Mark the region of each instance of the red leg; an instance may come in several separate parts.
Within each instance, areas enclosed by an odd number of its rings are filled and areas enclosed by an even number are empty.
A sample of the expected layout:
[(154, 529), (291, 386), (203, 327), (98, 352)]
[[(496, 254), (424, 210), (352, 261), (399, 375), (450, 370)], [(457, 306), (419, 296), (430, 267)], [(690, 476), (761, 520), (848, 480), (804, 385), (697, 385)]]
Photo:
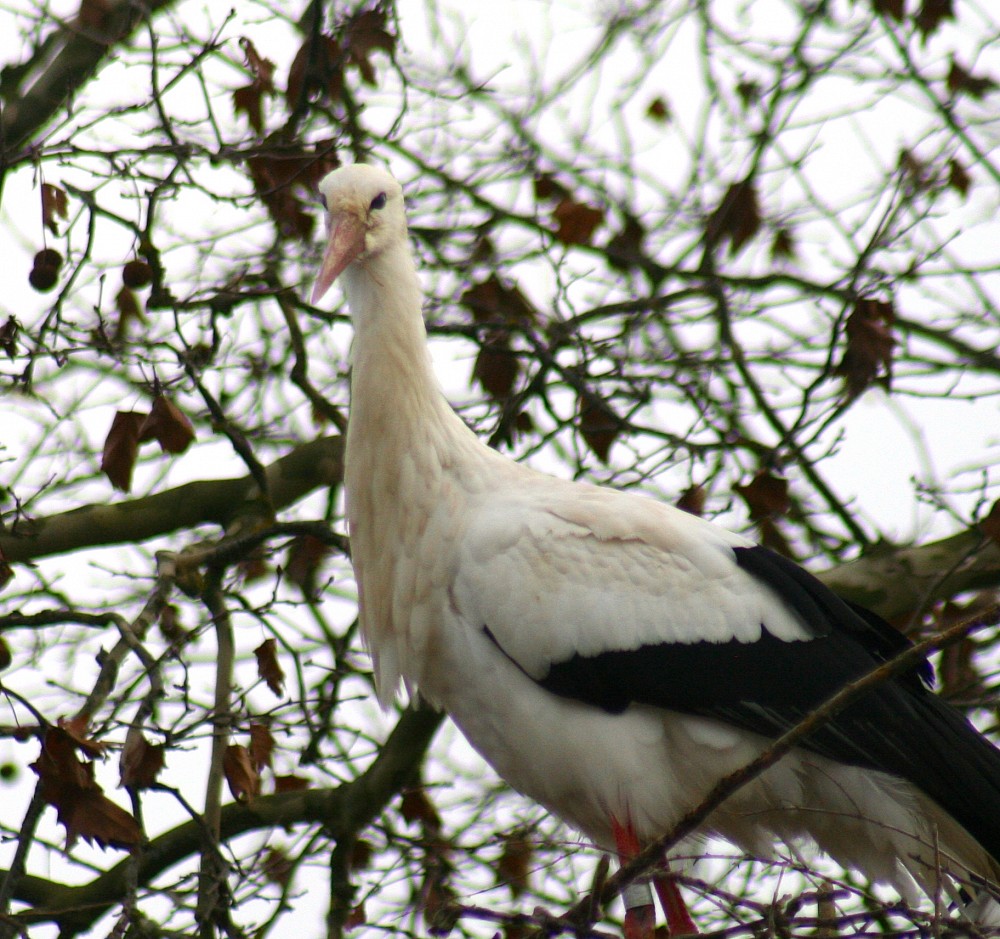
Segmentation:
[[(655, 927), (655, 911), (652, 894), (647, 882), (632, 883), (621, 895), (625, 906), (624, 931), (624, 939), (654, 939)], [(620, 863), (625, 864), (639, 852), (640, 846), (630, 822), (623, 825), (612, 817), (612, 828)]]
[(692, 919), (681, 894), (670, 872), (662, 872), (654, 875), (653, 883), (667, 919), (668, 932), (671, 936), (692, 935), (698, 935), (699, 931)]

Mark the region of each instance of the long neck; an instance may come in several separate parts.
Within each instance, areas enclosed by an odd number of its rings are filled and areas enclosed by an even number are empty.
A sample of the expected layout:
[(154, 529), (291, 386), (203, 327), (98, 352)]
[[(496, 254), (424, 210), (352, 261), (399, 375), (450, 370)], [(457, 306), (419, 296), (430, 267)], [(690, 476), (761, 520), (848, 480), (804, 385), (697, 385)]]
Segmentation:
[[(421, 311), (422, 294), (407, 243), (399, 242), (365, 263), (352, 265), (343, 275), (345, 291), (351, 311), (355, 334), (352, 356), (352, 393), (350, 438), (403, 444), (403, 438), (437, 444), (427, 436), (463, 434), (464, 426), (453, 413), (444, 399), (432, 370)], [(384, 454), (381, 460), (391, 459), (399, 454)]]
[(353, 563), (359, 590), (361, 627), (373, 656), (381, 699), (387, 705), (402, 673), (410, 622), (408, 598), (416, 586), (413, 558), (421, 556), (421, 542), (430, 519), (446, 505), (453, 510), (443, 527), (461, 526), (460, 499), (484, 479), (477, 469), (493, 455), (449, 408), (433, 374), (421, 312), (421, 292), (407, 244), (400, 244), (361, 264), (354, 263), (342, 277), (355, 329), (345, 475)]

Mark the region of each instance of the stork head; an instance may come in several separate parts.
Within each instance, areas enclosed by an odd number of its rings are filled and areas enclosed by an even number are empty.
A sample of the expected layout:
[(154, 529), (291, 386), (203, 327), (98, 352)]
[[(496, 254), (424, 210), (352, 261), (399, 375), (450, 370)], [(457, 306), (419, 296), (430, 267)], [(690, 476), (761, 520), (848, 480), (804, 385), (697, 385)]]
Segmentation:
[(407, 236), (402, 189), (398, 182), (386, 171), (362, 163), (337, 168), (323, 179), (319, 187), (327, 211), (328, 243), (310, 301), (315, 304), (327, 291), (334, 281), (350, 264), (377, 256), (389, 245)]

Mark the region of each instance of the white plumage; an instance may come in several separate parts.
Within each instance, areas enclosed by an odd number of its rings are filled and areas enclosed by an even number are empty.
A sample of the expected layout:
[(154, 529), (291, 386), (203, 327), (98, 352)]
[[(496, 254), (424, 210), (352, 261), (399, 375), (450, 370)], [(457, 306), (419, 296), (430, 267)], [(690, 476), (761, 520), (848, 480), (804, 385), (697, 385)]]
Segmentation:
[[(346, 483), (353, 562), (359, 587), (361, 624), (373, 658), (380, 700), (388, 705), (401, 682), (451, 715), (476, 749), (511, 783), (608, 849), (622, 848), (617, 828), (629, 827), (641, 843), (664, 833), (723, 776), (745, 764), (839, 686), (895, 654), (906, 642), (869, 614), (850, 608), (792, 565), (707, 522), (640, 496), (554, 479), (512, 462), (480, 443), (448, 406), (432, 374), (400, 186), (382, 170), (360, 165), (338, 169), (322, 182), (331, 240), (313, 293), (314, 303), (340, 277), (355, 329)], [(752, 854), (765, 856), (808, 835), (837, 860), (908, 892), (913, 882), (934, 885), (937, 865), (993, 878), (1000, 841), (1000, 756), (982, 737), (910, 675), (879, 691), (730, 798), (706, 826)]]

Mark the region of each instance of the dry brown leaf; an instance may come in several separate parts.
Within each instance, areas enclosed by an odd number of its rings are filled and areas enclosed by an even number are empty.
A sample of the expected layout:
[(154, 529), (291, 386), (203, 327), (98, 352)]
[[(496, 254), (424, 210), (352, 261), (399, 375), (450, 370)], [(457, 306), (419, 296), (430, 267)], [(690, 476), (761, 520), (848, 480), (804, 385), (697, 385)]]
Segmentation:
[(892, 335), (895, 315), (892, 302), (865, 298), (858, 300), (845, 325), (847, 344), (842, 358), (836, 369), (836, 373), (844, 378), (848, 397), (854, 399), (877, 380), (888, 390), (891, 380), (895, 341)]
[[(93, 763), (80, 761), (75, 751), (83, 746), (78, 738), (61, 727), (49, 727), (45, 733), (39, 758), (31, 767), (40, 780), (39, 791), (42, 799), (56, 808), (59, 822), (66, 828), (68, 848), (79, 836), (102, 847), (130, 848), (140, 844), (141, 832), (137, 823), (131, 815), (104, 796), (94, 779)], [(83, 743), (93, 745), (92, 740)], [(74, 722), (66, 722), (68, 727)]]
[(494, 400), (503, 401), (511, 395), (520, 373), (520, 361), (511, 348), (509, 336), (505, 331), (497, 330), (495, 335), (485, 341), (477, 357), (472, 376)]
[(16, 357), (17, 351), (17, 339), (20, 328), (20, 324), (12, 314), (0, 328), (0, 349), (12, 360)]
[(996, 81), (988, 76), (975, 76), (953, 59), (946, 81), (949, 92), (954, 96), (960, 93), (966, 94), (977, 100), (981, 100), (985, 95), (996, 87)]
[(791, 507), (787, 479), (776, 476), (765, 470), (759, 470), (748, 485), (736, 484), (734, 489), (744, 500), (748, 508), (750, 519), (755, 522), (786, 515)]
[(295, 189), (309, 193), (310, 199), (317, 184), (336, 164), (331, 145), (326, 141), (319, 141), (310, 150), (297, 145), (291, 145), (279, 148), (277, 144), (270, 146), (267, 153), (251, 157), (246, 161), (255, 189), (281, 233), (286, 237), (307, 240), (311, 238), (315, 224), (315, 214), (307, 210)]
[(554, 175), (547, 173), (535, 175), (533, 182), (535, 201), (562, 200), (568, 197), (569, 191), (558, 181)]
[(2, 671), (9, 667), (12, 661), (12, 654), (6, 641), (1, 634), (0, 637), (0, 671)]
[(142, 322), (144, 318), (140, 305), (132, 290), (124, 285), (115, 296), (115, 306), (118, 314), (114, 329), (113, 336), (114, 341), (119, 342), (126, 338), (130, 324), (135, 321)]
[(277, 658), (276, 643), (275, 638), (269, 638), (254, 650), (258, 666), (258, 674), (260, 679), (264, 680), (272, 692), (279, 697), (283, 696), (283, 685), (285, 677)]
[(272, 766), (272, 755), (275, 744), (274, 738), (267, 724), (256, 722), (250, 724), (249, 730), (250, 740), (250, 746), (249, 750), (252, 763), (258, 773)]
[(949, 163), (948, 186), (956, 191), (964, 197), (968, 194), (972, 181), (970, 174), (968, 172), (956, 158), (952, 158)]
[(195, 438), (195, 433), (191, 422), (167, 396), (160, 394), (154, 398), (151, 409), (139, 429), (139, 442), (155, 439), (160, 445), (162, 451), (176, 454), (184, 452)]
[(370, 60), (371, 53), (378, 50), (386, 52), (391, 58), (394, 54), (396, 41), (394, 36), (387, 30), (386, 13), (383, 9), (375, 8), (357, 13), (348, 20), (344, 30), (344, 45), (348, 53), (348, 63), (358, 68), (364, 82), (373, 87), (377, 85), (375, 69)]
[(657, 123), (666, 124), (671, 120), (671, 111), (665, 99), (660, 95), (651, 100), (646, 109), (646, 117)]
[(631, 215), (627, 213), (622, 230), (612, 237), (608, 243), (606, 249), (610, 265), (615, 269), (626, 271), (642, 264), (645, 260), (643, 245), (646, 232), (641, 223)]
[(472, 285), (461, 295), (460, 302), (472, 312), (476, 322), (482, 324), (516, 327), (534, 322), (537, 315), (535, 309), (516, 286), (505, 286), (496, 275), (492, 274), (488, 279)]
[(121, 787), (137, 789), (147, 789), (155, 785), (157, 776), (164, 766), (165, 760), (165, 746), (151, 744), (141, 732), (135, 728), (130, 728), (126, 736), (126, 741), (121, 753), (119, 766)]
[(756, 189), (751, 179), (746, 179), (730, 186), (717, 209), (710, 216), (706, 224), (706, 239), (709, 245), (713, 246), (727, 240), (730, 244), (730, 255), (734, 255), (757, 234), (761, 226), (761, 217)]
[(331, 548), (315, 536), (305, 535), (294, 538), (290, 545), (284, 569), (286, 578), (300, 588), (305, 597), (310, 598), (316, 597), (318, 592), (318, 579), (324, 563), (331, 553)]
[(441, 828), (441, 820), (424, 787), (405, 789), (401, 796), (401, 815), (407, 823), (419, 822), (428, 833), (438, 833)]
[(581, 396), (578, 402), (578, 429), (584, 441), (601, 462), (607, 463), (611, 447), (621, 432), (621, 421), (606, 402), (591, 395)]
[(706, 497), (706, 491), (701, 485), (695, 484), (684, 491), (675, 503), (676, 507), (693, 515), (700, 516), (703, 514)]
[(253, 766), (250, 754), (246, 747), (240, 745), (230, 744), (226, 749), (223, 760), (223, 770), (231, 792), (236, 801), (242, 803), (248, 803), (260, 793), (260, 778)]
[(781, 227), (775, 231), (770, 250), (771, 261), (788, 260), (793, 260), (796, 255), (795, 243), (791, 231), (785, 227)]
[(363, 901), (351, 909), (344, 922), (343, 927), (345, 931), (354, 929), (367, 923), (365, 905)]
[(941, 22), (945, 19), (954, 19), (953, 0), (923, 0), (920, 8), (914, 17), (914, 23), (922, 35), (924, 41), (940, 27)]
[(356, 839), (351, 848), (350, 865), (351, 870), (363, 870), (368, 868), (375, 853), (375, 849), (371, 842), (363, 839)]
[(274, 93), (273, 77), (276, 65), (258, 52), (253, 42), (248, 37), (241, 37), (239, 43), (244, 53), (247, 66), (256, 82), (260, 84), (262, 89), (270, 93)]
[(519, 898), (529, 887), (529, 877), (534, 855), (533, 845), (524, 838), (523, 832), (514, 832), (505, 837), (501, 855), (496, 864), (497, 884), (507, 884), (513, 898)]
[(91, 757), (103, 757), (108, 746), (88, 736), (89, 726), (89, 717), (85, 714), (79, 714), (71, 719), (59, 718), (57, 722), (58, 730), (69, 736), (75, 746)]
[(337, 41), (329, 35), (322, 34), (314, 38), (310, 36), (299, 49), (291, 64), (286, 85), (286, 100), (289, 107), (294, 110), (307, 101), (315, 92), (321, 100), (337, 101), (342, 98), (344, 81), (343, 71), (344, 65), (343, 54)]
[(148, 416), (145, 412), (129, 412), (117, 411), (115, 415), (110, 429), (104, 443), (101, 468), (114, 487), (125, 492), (130, 492), (131, 480), (138, 449), (140, 427)]
[(58, 219), (68, 220), (68, 199), (65, 190), (52, 184), (45, 183), (41, 184), (41, 199), (43, 224), (54, 234), (58, 234)]
[(877, 14), (890, 17), (898, 23), (902, 23), (905, 12), (905, 0), (872, 0), (873, 10)]
[(604, 219), (604, 211), (576, 201), (567, 196), (553, 209), (552, 218), (557, 223), (556, 239), (566, 245), (587, 245), (591, 243), (594, 232)]
[(108, 798), (96, 787), (79, 791), (68, 803), (57, 807), (59, 821), (66, 826), (68, 846), (73, 844), (78, 836), (90, 843), (95, 843), (102, 848), (110, 847), (127, 850), (139, 845), (143, 837), (138, 824), (133, 816)]
[(244, 114), (253, 130), (258, 134), (263, 134), (264, 125), (263, 108), (263, 102), (264, 92), (256, 82), (235, 89), (232, 94), (234, 115)]
[(283, 887), (287, 887), (290, 883), (294, 867), (293, 863), (281, 849), (272, 846), (268, 848), (261, 864), (261, 869), (264, 876), (268, 881), (278, 884)]

